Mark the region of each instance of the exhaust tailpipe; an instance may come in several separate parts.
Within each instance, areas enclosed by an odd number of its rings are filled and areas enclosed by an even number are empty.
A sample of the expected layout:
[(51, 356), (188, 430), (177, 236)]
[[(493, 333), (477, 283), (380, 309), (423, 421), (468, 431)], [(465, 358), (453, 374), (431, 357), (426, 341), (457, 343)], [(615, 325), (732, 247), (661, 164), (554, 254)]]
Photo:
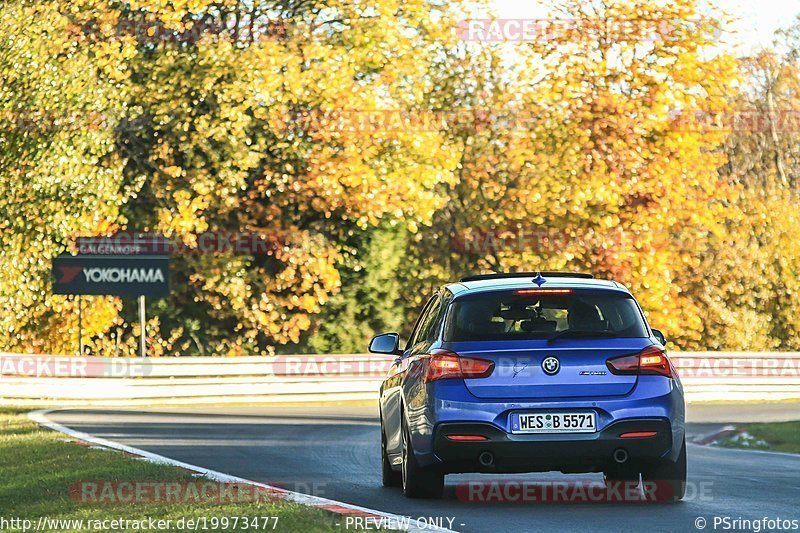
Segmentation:
[(617, 448), (613, 453), (613, 458), (616, 463), (621, 464), (626, 463), (629, 457), (626, 449), (622, 448)]
[(494, 461), (494, 457), (492, 453), (487, 451), (483, 451), (479, 456), (479, 462), (482, 466), (487, 467), (493, 465)]

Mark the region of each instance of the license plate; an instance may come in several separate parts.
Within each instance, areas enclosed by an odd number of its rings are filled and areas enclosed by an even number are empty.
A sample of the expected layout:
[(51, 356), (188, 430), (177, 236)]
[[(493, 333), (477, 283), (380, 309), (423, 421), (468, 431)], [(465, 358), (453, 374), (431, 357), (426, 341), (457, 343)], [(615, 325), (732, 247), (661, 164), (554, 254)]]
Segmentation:
[(541, 412), (537, 413), (511, 413), (511, 433), (591, 433), (596, 431), (596, 416), (594, 412)]

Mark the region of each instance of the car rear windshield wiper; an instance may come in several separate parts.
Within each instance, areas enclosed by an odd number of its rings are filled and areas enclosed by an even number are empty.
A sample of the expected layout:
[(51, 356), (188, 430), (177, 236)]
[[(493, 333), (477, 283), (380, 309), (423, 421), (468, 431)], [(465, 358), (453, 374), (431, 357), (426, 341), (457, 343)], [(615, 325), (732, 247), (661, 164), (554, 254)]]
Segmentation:
[(616, 332), (604, 330), (584, 330), (566, 329), (548, 338), (548, 345), (558, 339), (570, 337), (587, 337), (610, 338), (614, 338), (618, 337)]

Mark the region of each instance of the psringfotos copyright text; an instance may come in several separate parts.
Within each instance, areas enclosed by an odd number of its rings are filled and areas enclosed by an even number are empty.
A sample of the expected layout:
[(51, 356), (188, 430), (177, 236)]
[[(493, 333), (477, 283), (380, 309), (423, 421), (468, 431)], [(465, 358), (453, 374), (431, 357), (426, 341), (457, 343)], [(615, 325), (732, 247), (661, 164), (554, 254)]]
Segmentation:
[(763, 517), (751, 519), (749, 518), (725, 516), (713, 516), (708, 518), (700, 516), (696, 518), (694, 524), (697, 530), (732, 531), (747, 531), (758, 533), (765, 531), (795, 531), (800, 530), (800, 519), (785, 518), (779, 517)]

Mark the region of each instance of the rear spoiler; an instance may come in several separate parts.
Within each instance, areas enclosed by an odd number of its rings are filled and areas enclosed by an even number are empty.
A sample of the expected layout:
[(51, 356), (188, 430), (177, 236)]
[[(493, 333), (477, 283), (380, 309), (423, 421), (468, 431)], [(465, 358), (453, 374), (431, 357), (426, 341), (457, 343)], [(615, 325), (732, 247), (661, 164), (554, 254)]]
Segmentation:
[(501, 273), (496, 273), (473, 275), (462, 277), (459, 282), (466, 282), (484, 280), (491, 280), (511, 278), (535, 278), (539, 276), (546, 277), (567, 277), (585, 279), (593, 279), (593, 275), (588, 273), (559, 272), (555, 271), (538, 271), (536, 272), (523, 272)]

